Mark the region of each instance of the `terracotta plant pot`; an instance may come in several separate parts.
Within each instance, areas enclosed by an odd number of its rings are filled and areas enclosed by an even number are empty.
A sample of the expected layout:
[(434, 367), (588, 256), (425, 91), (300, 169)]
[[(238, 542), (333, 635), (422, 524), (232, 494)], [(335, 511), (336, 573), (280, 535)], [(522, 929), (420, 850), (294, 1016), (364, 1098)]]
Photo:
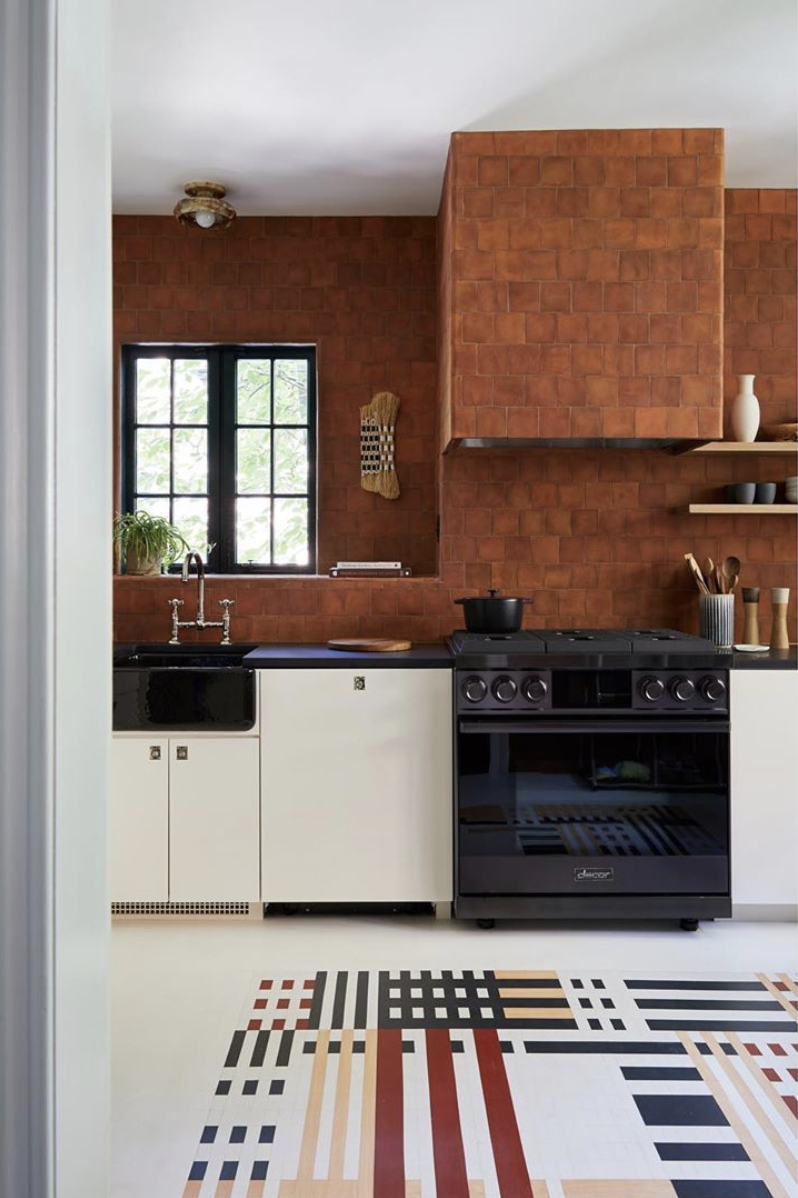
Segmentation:
[(136, 551), (131, 548), (126, 550), (125, 557), (126, 572), (128, 575), (143, 576), (148, 576), (157, 575), (161, 573), (162, 562), (160, 558), (144, 557), (141, 559)]

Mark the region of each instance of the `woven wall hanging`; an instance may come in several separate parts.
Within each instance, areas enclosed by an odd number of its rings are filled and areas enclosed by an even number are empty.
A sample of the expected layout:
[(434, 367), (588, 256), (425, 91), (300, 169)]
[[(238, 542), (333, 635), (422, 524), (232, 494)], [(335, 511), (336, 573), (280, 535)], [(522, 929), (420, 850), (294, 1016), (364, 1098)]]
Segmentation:
[(375, 394), (370, 403), (360, 408), (361, 424), (361, 485), (363, 489), (377, 493), (388, 499), (399, 498), (400, 490), (395, 461), (395, 427), (400, 401), (398, 397), (388, 391)]

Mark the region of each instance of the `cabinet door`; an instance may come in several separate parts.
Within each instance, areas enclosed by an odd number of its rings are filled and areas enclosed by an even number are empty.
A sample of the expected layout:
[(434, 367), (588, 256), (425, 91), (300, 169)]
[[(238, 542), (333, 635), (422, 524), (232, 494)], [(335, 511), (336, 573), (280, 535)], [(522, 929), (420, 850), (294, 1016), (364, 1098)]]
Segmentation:
[(798, 674), (791, 670), (731, 670), (731, 790), (732, 901), (736, 911), (745, 906), (790, 907), (794, 913), (797, 898), (795, 862), (798, 834), (798, 751), (795, 744), (798, 725)]
[(448, 670), (348, 669), (270, 670), (261, 673), (262, 826), (263, 894), (265, 901), (352, 902), (446, 901), (452, 898), (452, 712), (451, 675)]
[(168, 856), (169, 834), (168, 789), (168, 741), (113, 738), (111, 754), (110, 832), (110, 891), (112, 901), (166, 901), (169, 896)]
[(259, 776), (258, 745), (257, 740), (209, 737), (193, 739), (170, 738), (169, 745), (170, 810), (170, 900), (175, 901), (253, 901), (259, 899)]

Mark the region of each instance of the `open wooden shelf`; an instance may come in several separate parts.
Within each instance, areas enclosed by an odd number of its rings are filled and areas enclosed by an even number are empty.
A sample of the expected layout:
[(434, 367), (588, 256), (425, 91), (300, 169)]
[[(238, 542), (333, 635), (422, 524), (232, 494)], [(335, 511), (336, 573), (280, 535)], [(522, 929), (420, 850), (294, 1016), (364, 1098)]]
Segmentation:
[(783, 503), (759, 504), (696, 503), (689, 505), (688, 510), (690, 514), (703, 514), (707, 515), (720, 514), (742, 515), (747, 514), (764, 516), (771, 515), (793, 515), (798, 514), (798, 504)]
[(751, 443), (747, 442), (716, 441), (697, 446), (687, 451), (691, 454), (798, 454), (798, 442), (794, 441), (756, 442)]

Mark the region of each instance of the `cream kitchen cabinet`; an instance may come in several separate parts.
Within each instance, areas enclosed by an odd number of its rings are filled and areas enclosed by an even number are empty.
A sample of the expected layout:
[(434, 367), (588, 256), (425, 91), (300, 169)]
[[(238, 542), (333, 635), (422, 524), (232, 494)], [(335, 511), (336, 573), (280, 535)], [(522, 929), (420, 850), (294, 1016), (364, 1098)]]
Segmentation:
[(443, 906), (451, 901), (453, 884), (452, 676), (448, 669), (364, 668), (344, 666), (335, 668), (267, 669), (260, 674), (263, 899), (267, 902), (384, 902), (433, 901)]
[(111, 897), (114, 902), (188, 901), (257, 901), (260, 892), (259, 767), (257, 738), (175, 735), (159, 740), (136, 735), (114, 737), (112, 752), (111, 822)]
[(731, 671), (731, 811), (732, 883), (733, 910), (736, 917), (795, 918), (797, 901), (796, 856), (798, 846), (798, 671), (750, 668)]
[(116, 902), (167, 901), (169, 897), (169, 774), (168, 740), (113, 737), (111, 753), (110, 829), (110, 881), (111, 899)]

